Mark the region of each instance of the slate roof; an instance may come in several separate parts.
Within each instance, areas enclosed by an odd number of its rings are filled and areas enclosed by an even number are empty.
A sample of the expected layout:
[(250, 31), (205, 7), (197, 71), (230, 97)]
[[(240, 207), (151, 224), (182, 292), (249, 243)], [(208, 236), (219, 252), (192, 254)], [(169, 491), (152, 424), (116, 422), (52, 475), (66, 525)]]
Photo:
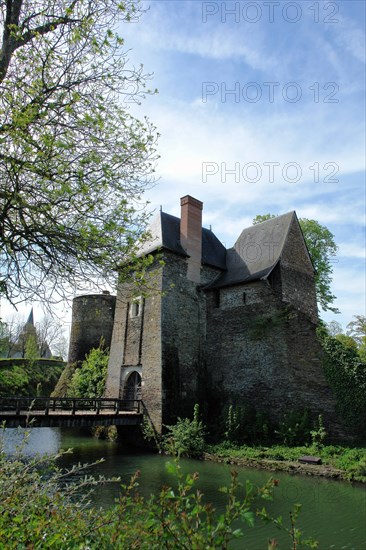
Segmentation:
[(227, 250), (227, 254), (226, 271), (221, 275), (212, 283), (204, 288), (217, 288), (267, 278), (279, 261), (292, 221), (297, 220), (296, 213), (294, 211), (260, 223), (243, 230), (233, 247)]
[(34, 322), (33, 307), (32, 307), (28, 317), (28, 319), (25, 324), (28, 325), (28, 324), (34, 326)]
[[(295, 210), (252, 226), (243, 230), (233, 247), (227, 250), (211, 230), (202, 228), (202, 263), (222, 270), (221, 274), (211, 283), (203, 287), (207, 289), (218, 288), (267, 278), (279, 261), (283, 250), (290, 227), (294, 220), (298, 223)], [(151, 239), (142, 246), (141, 254), (146, 254), (162, 248), (183, 256), (188, 256), (180, 243), (180, 219), (164, 212), (158, 212), (150, 226)]]
[[(183, 256), (188, 256), (183, 248), (180, 241), (180, 218), (171, 215), (164, 212), (159, 212), (150, 225), (149, 230), (152, 236), (150, 240), (145, 243), (141, 249), (141, 254), (148, 254), (160, 248), (165, 249)], [(226, 250), (224, 246), (210, 229), (202, 228), (202, 263), (221, 269), (226, 269)]]

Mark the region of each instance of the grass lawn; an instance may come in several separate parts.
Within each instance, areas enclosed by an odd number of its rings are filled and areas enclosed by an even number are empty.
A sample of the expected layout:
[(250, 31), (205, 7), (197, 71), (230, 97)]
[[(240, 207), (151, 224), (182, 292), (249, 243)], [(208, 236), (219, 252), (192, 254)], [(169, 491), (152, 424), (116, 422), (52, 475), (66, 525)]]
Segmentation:
[[(306, 455), (321, 457), (323, 465), (333, 469), (342, 471), (342, 479), (366, 482), (366, 448), (353, 448), (336, 445), (325, 445), (319, 448), (308, 446), (289, 447), (278, 445), (274, 445), (269, 447), (263, 446), (238, 446), (226, 444), (212, 445), (206, 449), (209, 456), (215, 458), (225, 461), (256, 463), (267, 463), (270, 461), (292, 463), (297, 463), (300, 457)], [(311, 468), (317, 468), (315, 465)]]

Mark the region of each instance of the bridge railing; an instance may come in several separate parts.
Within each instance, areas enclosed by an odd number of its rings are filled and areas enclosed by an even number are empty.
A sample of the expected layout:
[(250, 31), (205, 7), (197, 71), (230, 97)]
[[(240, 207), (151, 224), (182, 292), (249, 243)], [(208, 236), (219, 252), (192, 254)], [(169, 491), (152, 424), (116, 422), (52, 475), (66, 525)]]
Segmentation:
[(143, 413), (142, 400), (115, 399), (111, 398), (63, 398), (41, 397), (0, 397), (0, 412), (12, 412), (17, 416), (25, 412), (43, 412), (46, 416), (51, 412), (68, 412), (74, 415), (78, 412), (92, 412), (99, 414), (104, 411), (110, 411), (118, 414), (119, 412), (128, 411), (139, 413)]

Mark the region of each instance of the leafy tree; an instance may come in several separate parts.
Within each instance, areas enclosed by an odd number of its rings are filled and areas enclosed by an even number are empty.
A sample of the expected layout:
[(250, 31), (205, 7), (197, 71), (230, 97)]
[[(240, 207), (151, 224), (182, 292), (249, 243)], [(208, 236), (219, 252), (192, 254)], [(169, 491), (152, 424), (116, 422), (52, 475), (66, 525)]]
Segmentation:
[(348, 323), (347, 328), (347, 334), (355, 339), (359, 346), (365, 342), (366, 332), (366, 317), (361, 315), (354, 315), (355, 320)]
[(11, 357), (16, 347), (21, 349), (21, 356), (24, 357), (25, 349), (25, 340), (22, 335), (22, 332), (25, 324), (25, 320), (14, 315), (12, 317), (4, 319), (1, 326), (2, 334), (2, 355), (6, 358)]
[(357, 352), (358, 350), (357, 342), (350, 336), (343, 334), (339, 334), (335, 335), (335, 337), (338, 341), (342, 343), (346, 348), (352, 349)]
[(366, 317), (361, 315), (354, 315), (355, 320), (348, 323), (347, 328), (347, 335), (352, 337), (356, 341), (358, 349), (358, 353), (363, 361), (366, 362)]
[(325, 356), (324, 361), (324, 367), (328, 382), (334, 394), (337, 401), (337, 407), (347, 425), (348, 424), (364, 438), (366, 435), (366, 427), (363, 420), (366, 416), (366, 364), (362, 362), (360, 357), (355, 350), (346, 347), (337, 339), (328, 335), (323, 331), (319, 331), (319, 336)]
[(0, 320), (0, 357), (3, 356), (7, 357), (8, 343), (8, 339), (7, 328), (6, 323), (5, 323)]
[(76, 369), (71, 379), (67, 392), (68, 397), (89, 398), (95, 398), (102, 397), (104, 392), (109, 357), (108, 350), (104, 348), (104, 342), (101, 342), (100, 347), (92, 349), (83, 362), (80, 368)]
[[(324, 226), (315, 220), (310, 220), (306, 218), (300, 218), (299, 223), (313, 264), (315, 271), (315, 279), (317, 299), (319, 305), (325, 311), (329, 310), (335, 313), (339, 313), (338, 309), (332, 305), (336, 298), (331, 291), (332, 274), (333, 270), (332, 265), (332, 260), (336, 255), (338, 248), (334, 240), (334, 235)], [(275, 217), (272, 213), (263, 215), (257, 215), (253, 220), (254, 225)]]
[(29, 360), (31, 365), (33, 365), (35, 361), (35, 360), (39, 358), (39, 348), (37, 340), (36, 335), (29, 335), (26, 341), (25, 348), (25, 358)]
[(67, 344), (64, 332), (64, 327), (60, 320), (48, 313), (46, 313), (40, 322), (35, 323), (40, 353), (40, 357), (45, 357), (50, 350), (54, 351), (54, 354), (65, 358), (67, 351)]
[(142, 11), (138, 0), (99, 0), (94, 2), (82, 0), (7, 0), (0, 4), (0, 291), (13, 303), (20, 299), (45, 298), (57, 293), (62, 297), (69, 291), (88, 281), (94, 284), (101, 278), (114, 281), (114, 273), (123, 261), (135, 259), (133, 243), (144, 235), (146, 216), (141, 200), (141, 193), (153, 182), (156, 130), (147, 119), (139, 121), (128, 112), (129, 103), (136, 103), (150, 91), (146, 87), (148, 77), (141, 68), (128, 67), (127, 54), (121, 50), (123, 41), (116, 31), (118, 24), (138, 18)]
[(5, 320), (2, 324), (2, 337), (0, 340), (2, 343), (2, 355), (6, 357), (11, 357), (16, 352), (25, 358), (27, 341), (30, 334), (36, 338), (38, 348), (37, 357), (42, 358), (47, 357), (47, 352), (51, 350), (58, 356), (65, 357), (67, 353), (67, 343), (64, 332), (64, 327), (60, 320), (55, 317), (50, 313), (46, 313), (39, 323), (38, 321), (34, 326), (26, 323), (23, 317), (15, 314)]
[(329, 335), (334, 337), (338, 335), (343, 334), (343, 330), (342, 325), (338, 322), (334, 320), (326, 324), (326, 328), (327, 332)]

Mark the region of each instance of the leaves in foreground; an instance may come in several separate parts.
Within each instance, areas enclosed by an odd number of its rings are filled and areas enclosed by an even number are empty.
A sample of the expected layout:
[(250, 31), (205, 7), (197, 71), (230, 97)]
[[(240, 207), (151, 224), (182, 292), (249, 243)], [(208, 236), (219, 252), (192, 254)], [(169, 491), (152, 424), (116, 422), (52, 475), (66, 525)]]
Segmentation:
[[(11, 459), (0, 448), (0, 548), (15, 549), (43, 549), (47, 548), (78, 549), (142, 548), (167, 549), (229, 549), (231, 541), (245, 536), (245, 530), (253, 526), (257, 516), (279, 527), (290, 535), (292, 549), (302, 548), (301, 544), (316, 549), (316, 543), (302, 539), (296, 524), (300, 506), (293, 510), (289, 529), (283, 526), (280, 518), (272, 518), (264, 508), (256, 512), (258, 499), (272, 499), (272, 487), (278, 483), (270, 479), (262, 488), (257, 488), (247, 481), (244, 490), (244, 496), (238, 496), (243, 492), (236, 473), (232, 473), (231, 484), (220, 491), (226, 495), (226, 502), (223, 512), (217, 513), (211, 504), (206, 502), (203, 494), (197, 487), (198, 473), (184, 475), (177, 458), (166, 466), (173, 477), (174, 485), (163, 487), (157, 495), (145, 498), (138, 493), (138, 471), (128, 485), (122, 486), (120, 495), (113, 506), (106, 510), (90, 505), (90, 491), (97, 485), (120, 480), (95, 479), (86, 473), (90, 465), (76, 465), (66, 472), (57, 467), (57, 461), (63, 453), (53, 456), (25, 458), (21, 447)], [(276, 542), (273, 538), (268, 548), (276, 548)]]

